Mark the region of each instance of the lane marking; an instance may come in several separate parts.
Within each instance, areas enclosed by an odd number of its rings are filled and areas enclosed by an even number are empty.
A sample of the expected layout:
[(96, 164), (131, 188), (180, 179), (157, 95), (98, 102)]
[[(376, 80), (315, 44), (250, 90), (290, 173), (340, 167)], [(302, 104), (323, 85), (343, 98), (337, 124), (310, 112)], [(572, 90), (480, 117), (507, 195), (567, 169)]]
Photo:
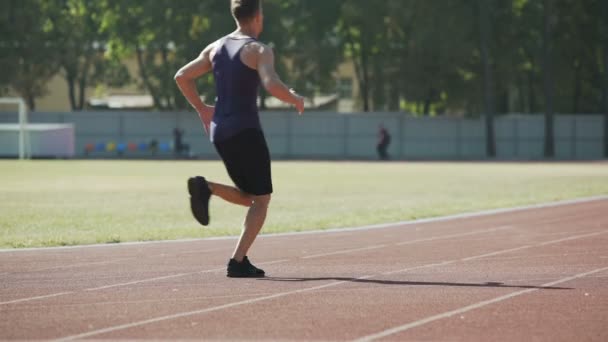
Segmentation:
[[(93, 336), (112, 332), (131, 328), (149, 324), (201, 314), (217, 311), (234, 307), (282, 297), (290, 295), (308, 292), (325, 288), (337, 286), (351, 281), (339, 281), (318, 286), (296, 290), (283, 292), (266, 296), (249, 299), (213, 307), (197, 310), (179, 313), (171, 315), (163, 316), (131, 323), (95, 330), (80, 334), (57, 339), (54, 341), (64, 341), (87, 338)], [(360, 280), (367, 279), (372, 277), (372, 275), (367, 275), (355, 279)]]
[[(222, 268), (209, 269), (200, 271), (183, 273), (164, 276), (156, 277), (122, 283), (103, 286), (92, 288), (85, 289), (81, 291), (95, 291), (118, 287), (144, 283), (175, 278), (207, 273), (222, 271), (226, 270), (226, 267), (220, 267)], [(290, 259), (282, 259), (273, 261), (259, 263), (259, 265), (268, 265), (286, 262)]]
[(462, 261), (466, 261), (473, 260), (490, 256), (501, 254), (508, 252), (535, 247), (545, 246), (573, 240), (589, 237), (596, 236), (608, 233), (608, 231), (601, 231), (599, 232), (589, 233), (553, 240), (535, 244), (531, 245), (528, 245), (516, 248), (509, 249), (501, 251), (490, 253), (480, 255), (466, 258), (463, 258)]
[(441, 236), (437, 236), (406, 241), (398, 243), (392, 244), (385, 244), (375, 245), (358, 248), (348, 249), (331, 252), (316, 254), (305, 256), (299, 257), (302, 259), (309, 259), (328, 256), (352, 253), (357, 252), (370, 250), (377, 249), (389, 246), (399, 246), (413, 244), (421, 242), (426, 242), (452, 238), (459, 237), (475, 235), (509, 229), (514, 228), (511, 226), (499, 226), (501, 227), (492, 228), (481, 230), (473, 231), (465, 233), (452, 234)]
[[(408, 226), (427, 223), (432, 223), (460, 219), (480, 217), (514, 212), (548, 208), (608, 200), (608, 195), (590, 196), (589, 197), (565, 200), (528, 205), (468, 212), (457, 214), (422, 219), (370, 225), (355, 227), (350, 227), (336, 228), (321, 230), (315, 230), (300, 232), (261, 234), (258, 238), (264, 238), (297, 236), (315, 234), (338, 233), (379, 229), (388, 228), (394, 228), (394, 226)], [(126, 242), (118, 244), (102, 244), (71, 246), (45, 247), (18, 249), (0, 249), (0, 253), (47, 251), (70, 250), (82, 248), (117, 248), (136, 245), (142, 245), (193, 242), (225, 240), (236, 240), (239, 236), (223, 236), (198, 239), (186, 239), (163, 241), (152, 241)]]
[(260, 293), (226, 295), (210, 296), (195, 297), (173, 298), (168, 297), (164, 298), (141, 300), (120, 301), (110, 302), (112, 301), (94, 302), (66, 304), (52, 305), (44, 305), (36, 306), (37, 308), (78, 307), (84, 307), (94, 305), (102, 306), (109, 305), (134, 304), (153, 303), (159, 303), (168, 302), (172, 303), (179, 302), (186, 302), (203, 301), (215, 299), (236, 298), (249, 297), (253, 297), (273, 294), (270, 292), (258, 292)]
[[(508, 249), (492, 252), (474, 256), (435, 263), (411, 267), (399, 270), (381, 273), (384, 275), (389, 275), (406, 272), (413, 270), (438, 266), (447, 265), (462, 261), (464, 262), (490, 256), (498, 255), (521, 250), (540, 246), (544, 246), (572, 240), (604, 234), (608, 231), (597, 232), (568, 237), (532, 245), (526, 245)], [(225, 268), (216, 268), (216, 269), (176, 274), (133, 281), (85, 289), (80, 291), (87, 291), (87, 292), (137, 284), (181, 277), (198, 274), (220, 271)], [(9, 304), (13, 303), (46, 298), (75, 293), (75, 291), (64, 292), (42, 296), (19, 299), (15, 301), (4, 302), (0, 302), (0, 305)], [(290, 259), (282, 259), (282, 260), (260, 263), (260, 265), (267, 265), (286, 262)], [(371, 246), (377, 248), (385, 247), (383, 245)], [(499, 228), (506, 229), (505, 227), (497, 227)]]
[(382, 275), (389, 275), (406, 272), (417, 269), (439, 266), (452, 264), (460, 262), (465, 262), (497, 255), (518, 251), (535, 247), (539, 247), (583, 238), (595, 236), (608, 233), (608, 230), (605, 231), (583, 234), (549, 241), (535, 244), (521, 246), (497, 251), (473, 256), (450, 260), (437, 263), (406, 268), (399, 270), (391, 271), (382, 273)]
[[(554, 279), (554, 277), (542, 277), (540, 278), (528, 278), (520, 279), (522, 278), (516, 279), (509, 279), (501, 281), (503, 283), (527, 283), (539, 281), (545, 281)], [(608, 273), (606, 274), (601, 274), (588, 277), (589, 279), (593, 279), (608, 278)]]
[(365, 247), (350, 249), (341, 250), (333, 252), (324, 253), (311, 255), (300, 257), (302, 259), (309, 259), (327, 256), (335, 255), (352, 253), (355, 252), (371, 250), (385, 247), (388, 245), (384, 244), (380, 244), (382, 245), (374, 245)]
[[(379, 275), (367, 275), (350, 280), (337, 281), (322, 285), (303, 289), (283, 292), (267, 296), (259, 297), (203, 309), (173, 314), (135, 322), (95, 330), (80, 334), (57, 339), (57, 341), (64, 341), (85, 338), (101, 334), (108, 333), (131, 328), (158, 322), (211, 312), (254, 303), (286, 296), (296, 294), (332, 287), (358, 280), (368, 279)], [(462, 261), (472, 260), (477, 258), (481, 258), (487, 255), (494, 255), (498, 253), (506, 253), (515, 250), (523, 249), (522, 247), (529, 248), (537, 245), (527, 245), (521, 247), (513, 248), (492, 253), (488, 253), (476, 256), (411, 267), (406, 269), (382, 273), (384, 275), (398, 273), (418, 269), (446, 265)], [(550, 241), (550, 243), (556, 243), (602, 234), (608, 233), (608, 231), (604, 231), (592, 234), (585, 234), (557, 240)], [(584, 273), (584, 275), (596, 273), (602, 270), (607, 270), (608, 267), (600, 269), (596, 272), (591, 272)], [(519, 292), (526, 293), (537, 289), (529, 289)], [(552, 286), (552, 282), (541, 286), (545, 287)], [(542, 243), (543, 246), (549, 243)]]
[[(37, 272), (50, 270), (70, 268), (77, 267), (95, 265), (100, 265), (117, 263), (130, 260), (136, 259), (139, 257), (127, 257), (109, 261), (92, 262), (84, 263), (79, 263), (59, 266), (49, 267), (45, 267), (36, 269), (20, 271), (12, 271), (8, 272), (0, 273), (0, 275), (4, 275), (13, 274), (17, 275), (22, 274), (26, 274), (32, 272)], [(189, 251), (173, 253), (166, 253), (154, 254), (146, 256), (146, 258), (168, 257), (172, 257), (191, 254), (202, 254), (210, 252), (214, 252), (222, 250), (227, 250), (224, 248), (217, 248), (213, 249), (207, 249), (196, 251)]]
[(544, 254), (529, 256), (516, 256), (500, 257), (489, 259), (495, 261), (508, 261), (521, 259), (538, 258), (555, 258), (559, 257), (561, 258), (573, 256), (594, 256), (594, 253), (590, 252), (571, 252), (567, 253), (562, 253)]
[[(125, 286), (143, 283), (188, 276), (192, 275), (208, 273), (226, 270), (226, 266), (221, 268), (218, 268), (186, 273), (175, 274), (133, 281), (90, 288), (74, 291), (61, 292), (47, 295), (32, 297), (23, 298), (4, 302), (0, 302), (0, 305), (10, 304), (47, 298), (79, 293), (80, 292), (87, 292), (96, 291)], [(286, 262), (290, 259), (282, 259), (273, 261), (259, 263), (259, 265), (268, 265)]]
[(108, 285), (85, 289), (81, 291), (94, 291), (103, 290), (111, 288), (126, 286), (144, 283), (175, 278), (183, 277), (200, 273), (206, 272), (210, 272), (219, 271), (226, 268), (217, 268), (203, 271), (184, 273), (170, 275), (157, 277), (153, 278), (149, 278), (141, 280), (127, 282)]
[(2, 302), (0, 302), (0, 305), (3, 305), (16, 303), (33, 300), (37, 299), (41, 299), (55, 297), (74, 293), (74, 291), (70, 291), (66, 292), (63, 292), (46, 295), (25, 298), (8, 301)]
[(434, 241), (449, 238), (468, 236), (475, 235), (502, 230), (511, 229), (514, 227), (512, 226), (501, 226), (499, 227), (481, 230), (473, 231), (465, 233), (453, 234), (449, 235), (432, 237), (400, 242), (395, 244), (395, 245), (399, 246), (422, 242)]
[[(507, 300), (514, 297), (534, 292), (539, 290), (539, 288), (533, 288), (518, 291), (505, 295), (488, 300), (482, 301), (457, 309), (424, 318), (416, 321), (392, 328), (373, 334), (368, 335), (357, 339), (354, 341), (363, 342), (372, 341), (402, 332), (439, 320), (480, 308), (492, 304)], [(608, 270), (608, 267), (601, 268), (578, 274), (540, 285), (540, 287), (549, 287), (581, 278)]]
[(14, 274), (21, 274), (31, 272), (36, 272), (50, 270), (65, 269), (69, 268), (86, 266), (97, 265), (111, 264), (121, 262), (123, 261), (135, 259), (135, 257), (130, 257), (128, 258), (124, 258), (118, 259), (111, 261), (104, 261), (96, 262), (82, 263), (66, 265), (61, 266), (49, 267), (31, 270), (20, 272), (14, 272)]

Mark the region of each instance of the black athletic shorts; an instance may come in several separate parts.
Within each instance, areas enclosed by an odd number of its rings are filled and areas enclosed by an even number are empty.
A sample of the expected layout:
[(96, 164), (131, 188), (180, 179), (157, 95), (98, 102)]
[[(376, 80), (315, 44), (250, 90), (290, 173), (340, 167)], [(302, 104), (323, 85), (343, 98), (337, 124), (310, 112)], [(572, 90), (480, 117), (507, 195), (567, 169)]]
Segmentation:
[(273, 190), (271, 176), (271, 167), (270, 156), (263, 132), (258, 129), (248, 129), (226, 140), (214, 143), (216, 149), (223, 161), (229, 175), (236, 186), (245, 193), (257, 196), (271, 194)]

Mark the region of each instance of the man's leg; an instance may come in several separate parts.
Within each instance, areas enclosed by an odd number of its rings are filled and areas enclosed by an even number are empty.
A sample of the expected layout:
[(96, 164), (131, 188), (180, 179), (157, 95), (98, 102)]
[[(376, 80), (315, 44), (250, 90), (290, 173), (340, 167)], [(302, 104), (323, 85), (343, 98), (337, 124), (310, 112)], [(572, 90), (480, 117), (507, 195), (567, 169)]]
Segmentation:
[(212, 194), (221, 198), (228, 202), (235, 204), (244, 206), (251, 207), (254, 199), (254, 197), (250, 195), (243, 192), (237, 188), (217, 183), (207, 181), (210, 190)]
[(232, 258), (238, 262), (242, 262), (252, 244), (253, 244), (265, 221), (268, 207), (272, 195), (263, 195), (261, 196), (251, 196), (252, 200), (251, 204), (244, 222), (243, 230), (234, 252)]

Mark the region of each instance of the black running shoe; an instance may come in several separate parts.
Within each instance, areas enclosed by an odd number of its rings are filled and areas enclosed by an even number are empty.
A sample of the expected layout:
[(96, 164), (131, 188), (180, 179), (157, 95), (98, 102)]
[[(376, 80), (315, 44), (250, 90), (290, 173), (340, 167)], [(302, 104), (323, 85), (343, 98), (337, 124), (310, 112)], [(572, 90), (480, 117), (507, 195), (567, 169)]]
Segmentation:
[(227, 276), (237, 278), (260, 278), (265, 276), (265, 272), (262, 270), (256, 267), (251, 264), (247, 257), (245, 257), (242, 262), (238, 262), (234, 259), (230, 259), (227, 269)]
[(190, 196), (191, 211), (198, 222), (205, 226), (209, 225), (209, 201), (211, 196), (211, 192), (208, 186), (207, 182), (204, 177), (197, 176), (189, 179), (188, 182), (188, 189)]
[(249, 260), (247, 256), (245, 256), (243, 260), (243, 262), (247, 264), (256, 274), (263, 276), (265, 275), (265, 271), (254, 266)]

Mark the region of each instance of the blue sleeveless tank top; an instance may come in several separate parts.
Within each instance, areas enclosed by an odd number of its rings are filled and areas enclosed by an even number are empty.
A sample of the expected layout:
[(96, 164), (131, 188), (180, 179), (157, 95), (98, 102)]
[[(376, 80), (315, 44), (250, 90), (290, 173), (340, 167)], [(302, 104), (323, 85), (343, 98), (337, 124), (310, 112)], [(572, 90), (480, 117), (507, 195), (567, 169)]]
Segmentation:
[(246, 66), (240, 59), (240, 52), (245, 45), (257, 40), (253, 38), (238, 38), (226, 36), (219, 41), (212, 62), (217, 98), (215, 110), (211, 126), (210, 138), (212, 142), (220, 142), (228, 139), (247, 129), (262, 129), (260, 122), (257, 105), (257, 100), (260, 81), (257, 71)]

